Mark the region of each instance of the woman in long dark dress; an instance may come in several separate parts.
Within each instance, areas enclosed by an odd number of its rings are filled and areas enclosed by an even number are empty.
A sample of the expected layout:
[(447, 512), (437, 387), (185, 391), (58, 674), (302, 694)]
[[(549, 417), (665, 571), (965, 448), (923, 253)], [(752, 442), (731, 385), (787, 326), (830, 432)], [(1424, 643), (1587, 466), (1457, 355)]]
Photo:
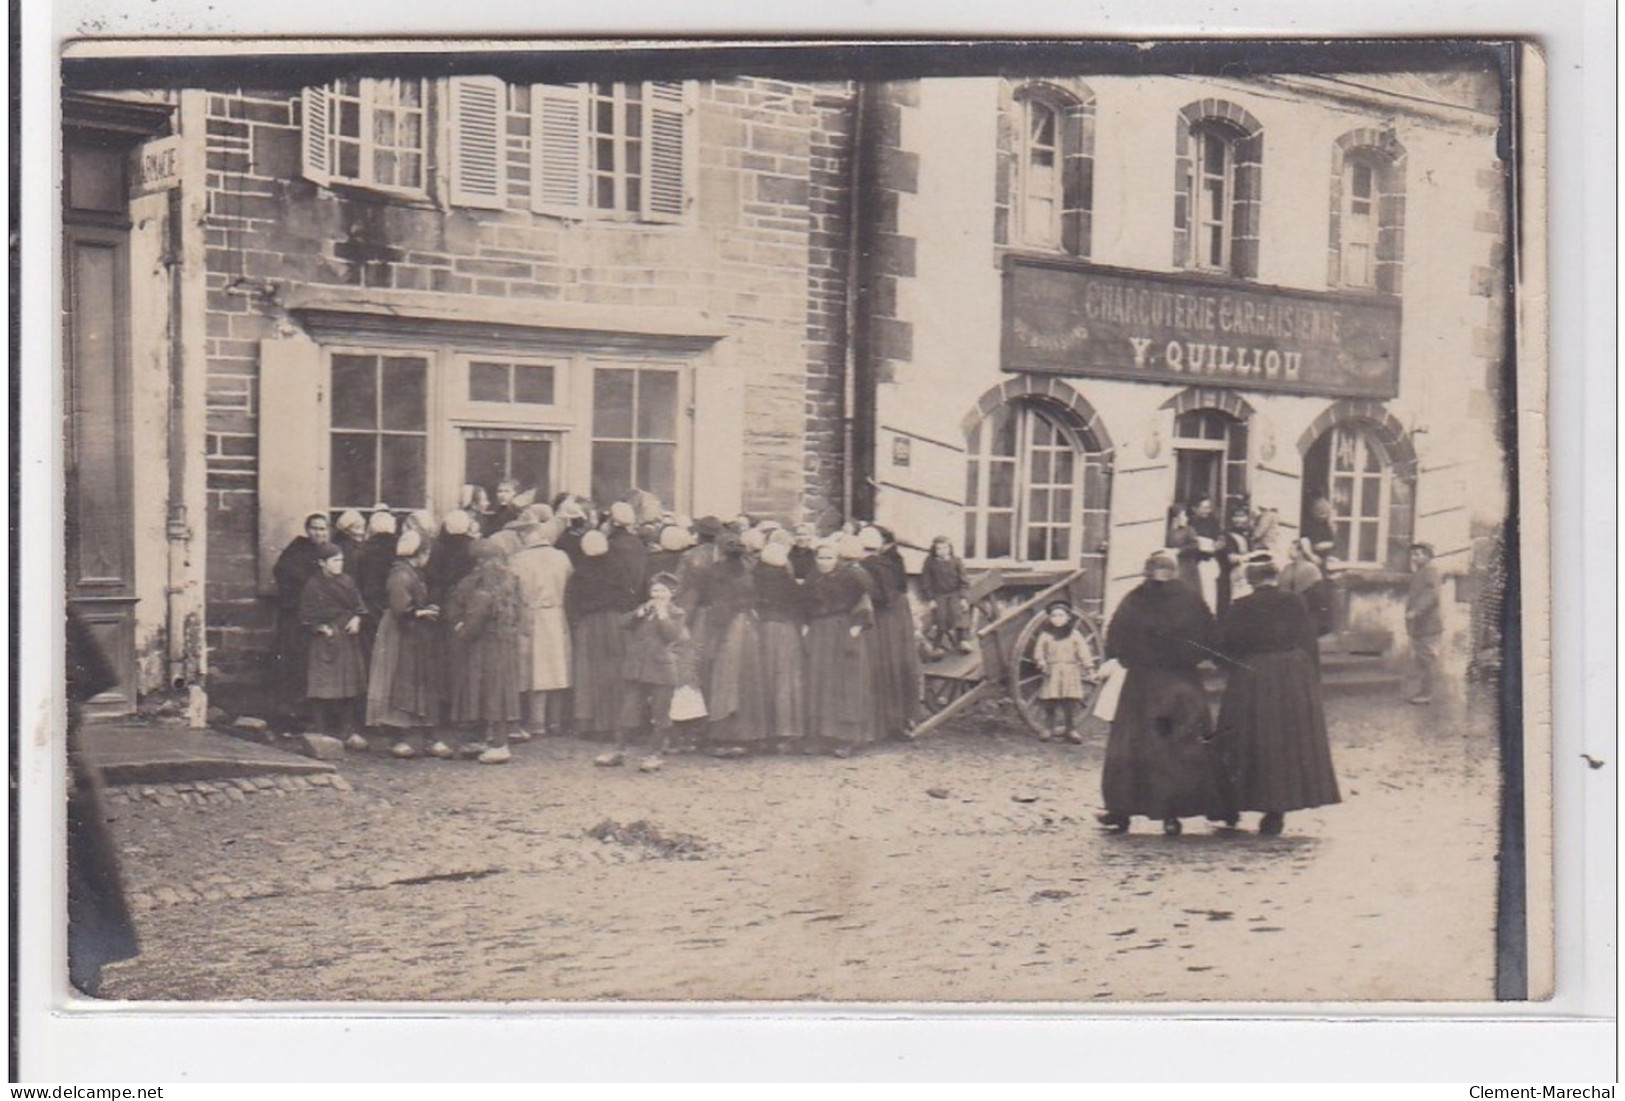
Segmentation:
[(805, 620), (805, 597), (789, 563), (787, 546), (770, 540), (755, 571), (756, 610), (759, 623), (766, 711), (763, 727), (766, 736), (778, 740), (782, 752), (806, 733), (806, 706), (804, 676), (805, 654), (802, 631)]
[(761, 643), (757, 625), (753, 571), (744, 558), (744, 544), (739, 534), (725, 530), (716, 541), (719, 559), (698, 572), (684, 606), (695, 608), (693, 634), (699, 655), (702, 691), (709, 714), (708, 740), (715, 748), (737, 751), (764, 738), (765, 703)]
[(1247, 566), (1248, 581), (1255, 591), (1235, 601), (1224, 621), (1218, 648), (1229, 660), (1228, 678), (1213, 741), (1231, 779), (1236, 809), (1263, 812), (1258, 832), (1268, 835), (1280, 834), (1287, 811), (1338, 803), (1340, 796), (1331, 759), (1315, 655), (1317, 646), (1314, 622), (1302, 598), (1277, 587), (1278, 569), (1271, 561)]
[[(806, 681), (807, 735), (842, 757), (875, 738), (874, 667), (870, 642), (875, 624), (867, 574), (852, 561), (842, 562), (834, 543), (825, 543), (816, 550), (815, 571), (806, 582)], [(857, 551), (855, 537), (847, 537), (851, 551)]]
[(299, 605), (299, 621), (309, 634), (307, 692), (320, 731), (334, 736), (351, 738), (351, 749), (366, 750), (366, 741), (353, 733), (357, 699), (366, 695), (367, 671), (360, 636), (368, 612), (354, 579), (345, 571), (343, 552), (338, 545), (332, 542), (319, 549), (320, 572), (306, 583)]
[(596, 737), (614, 734), (621, 710), (622, 668), (624, 657), (624, 633), (620, 628), (621, 616), (637, 607), (638, 600), (631, 600), (609, 557), (607, 540), (601, 532), (587, 531), (581, 539), (581, 556), (566, 592), (566, 605), (572, 627), (572, 679), (574, 731), (581, 736)]
[(440, 609), (429, 601), (423, 571), (429, 559), (429, 548), (419, 533), (410, 530), (398, 539), (396, 557), (385, 584), (386, 600), (372, 655), (367, 694), (367, 726), (392, 728), (397, 738), (392, 753), (399, 758), (416, 757), (419, 751), (412, 739), (423, 740), (436, 723), (440, 701), (440, 653), (438, 620)]
[(509, 734), (520, 718), (520, 634), (525, 603), (519, 582), (499, 548), (483, 540), (476, 542), (471, 552), (475, 568), (455, 587), (448, 612), (448, 625), (458, 658), (452, 671), (450, 702), (451, 720), (472, 734), (480, 763), (495, 764), (510, 760)]
[(1146, 561), (1145, 580), (1125, 597), (1113, 617), (1107, 633), (1106, 654), (1127, 669), (1108, 742), (1101, 788), (1106, 808), (1099, 821), (1120, 833), (1127, 830), (1135, 814), (1162, 820), (1165, 834), (1179, 834), (1183, 817), (1202, 816), (1231, 820), (1234, 815), (1223, 789), (1223, 777), (1208, 741), (1213, 727), (1197, 666), (1209, 653), (1215, 623), (1202, 598), (1178, 580), (1178, 563), (1172, 554), (1159, 550)]
[(876, 622), (874, 649), (878, 663), (876, 678), (877, 719), (880, 735), (889, 737), (902, 735), (913, 725), (921, 691), (919, 656), (914, 619), (908, 596), (906, 568), (897, 549), (883, 529), (866, 526), (858, 536), (868, 554), (861, 563), (873, 582), (872, 596)]
[(300, 622), (299, 607), (306, 583), (320, 572), (319, 557), (323, 548), (330, 544), (330, 525), (325, 513), (312, 513), (304, 520), (303, 533), (293, 539), (281, 553), (273, 567), (273, 576), (277, 589), (276, 643), (277, 651), (277, 681), (284, 695), (283, 702), (291, 713), (297, 713), (306, 698), (309, 633)]

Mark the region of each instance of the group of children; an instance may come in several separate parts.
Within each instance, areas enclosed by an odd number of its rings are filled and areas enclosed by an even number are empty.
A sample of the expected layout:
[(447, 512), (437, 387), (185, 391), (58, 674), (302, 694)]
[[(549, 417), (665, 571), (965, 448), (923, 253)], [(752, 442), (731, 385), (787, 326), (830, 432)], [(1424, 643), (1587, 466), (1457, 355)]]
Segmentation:
[[(850, 526), (821, 537), (809, 523), (790, 529), (772, 520), (677, 517), (643, 492), (601, 510), (574, 495), (528, 505), (504, 485), (495, 508), (397, 517), (382, 505), (368, 519), (346, 512), (329, 540), (327, 515), (315, 513), (276, 565), (282, 591), (279, 660), (298, 674), (318, 727), (360, 752), (384, 738), (395, 756), (473, 757), (490, 764), (511, 759), (511, 744), (538, 734), (571, 734), (615, 742), (595, 763), (621, 766), (630, 744), (649, 739), (640, 767), (653, 771), (678, 741), (727, 757), (762, 751), (848, 753), (865, 743), (906, 733), (919, 716), (922, 643), (902, 555), (883, 528)], [(928, 606), (927, 649), (967, 648), (966, 572), (946, 539), (937, 540), (920, 580)]]

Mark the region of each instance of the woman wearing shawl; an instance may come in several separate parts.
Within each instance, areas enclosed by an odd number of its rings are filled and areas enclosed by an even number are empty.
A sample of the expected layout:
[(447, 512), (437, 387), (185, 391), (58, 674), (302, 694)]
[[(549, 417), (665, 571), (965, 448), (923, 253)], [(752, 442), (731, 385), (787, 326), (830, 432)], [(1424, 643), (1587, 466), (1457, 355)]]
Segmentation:
[(395, 558), (385, 584), (385, 603), (373, 653), (367, 693), (367, 725), (391, 728), (397, 734), (392, 753), (399, 758), (412, 758), (419, 752), (413, 741), (422, 741), (436, 721), (440, 700), (440, 649), (438, 638), (439, 607), (430, 602), (423, 571), (429, 559), (429, 548), (419, 533), (410, 530), (398, 539)]
[[(836, 756), (848, 757), (854, 748), (874, 740), (874, 668), (870, 642), (873, 632), (874, 616), (867, 573), (849, 560), (843, 563), (834, 543), (825, 543), (816, 550), (815, 571), (805, 584), (807, 624), (806, 643), (806, 735), (832, 747)], [(854, 537), (848, 537), (848, 554), (861, 554)]]
[(1178, 562), (1168, 551), (1157, 551), (1145, 562), (1145, 580), (1125, 597), (1109, 623), (1105, 657), (1116, 659), (1127, 670), (1108, 742), (1102, 781), (1105, 810), (1098, 821), (1117, 832), (1127, 832), (1133, 815), (1162, 819), (1165, 834), (1181, 833), (1180, 818), (1201, 815), (1234, 821), (1234, 808), (1224, 794), (1221, 774), (1210, 746), (1211, 722), (1198, 666), (1211, 652), (1213, 618), (1200, 596), (1178, 581)]
[(895, 736), (905, 733), (913, 724), (920, 694), (919, 656), (912, 611), (908, 598), (906, 569), (899, 552), (883, 530), (866, 526), (857, 537), (867, 554), (860, 563), (873, 582), (871, 593), (876, 623), (873, 647), (877, 662), (875, 680), (878, 735)]
[(474, 570), (455, 587), (448, 611), (448, 629), (458, 655), (453, 667), (450, 698), (451, 720), (474, 736), (480, 762), (494, 765), (510, 760), (509, 734), (520, 718), (519, 638), (525, 603), (519, 582), (501, 551), (483, 540), (473, 548)]
[(425, 573), (431, 601), (441, 604), (461, 580), (475, 568), (472, 550), (477, 538), (472, 534), (473, 522), (466, 511), (454, 510), (447, 513), (440, 531), (433, 541), (433, 550)]
[(804, 592), (788, 563), (788, 545), (770, 540), (754, 573), (756, 611), (761, 647), (765, 711), (762, 729), (767, 737), (777, 739), (784, 748), (806, 732), (806, 707), (804, 677), (805, 654), (802, 633), (805, 620)]
[(602, 532), (588, 531), (581, 539), (581, 556), (567, 590), (567, 610), (572, 626), (572, 679), (574, 731), (581, 736), (596, 737), (614, 734), (621, 709), (622, 666), (624, 658), (624, 633), (620, 628), (620, 617), (638, 606), (639, 600), (630, 599), (607, 554), (608, 542)]
[(306, 583), (320, 572), (319, 555), (323, 547), (330, 545), (330, 529), (328, 517), (322, 513), (314, 513), (305, 518), (302, 533), (293, 539), (279, 556), (273, 568), (273, 576), (277, 589), (276, 642), (278, 681), (285, 695), (283, 702), (295, 715), (306, 695), (307, 658), (309, 635), (299, 621), (299, 606)]
[(353, 732), (356, 699), (365, 695), (367, 688), (366, 666), (360, 637), (367, 610), (354, 579), (346, 573), (343, 553), (337, 544), (327, 543), (317, 552), (321, 570), (305, 584), (298, 610), (299, 622), (309, 635), (307, 695), (316, 714), (319, 731), (348, 739), (350, 749), (366, 750), (366, 740)]
[(753, 573), (744, 556), (744, 544), (740, 535), (727, 529), (717, 537), (718, 560), (698, 573), (690, 594), (685, 594), (684, 607), (695, 609), (692, 631), (699, 654), (702, 690), (710, 717), (708, 737), (715, 748), (735, 751), (764, 737), (765, 706), (761, 643), (757, 627)]

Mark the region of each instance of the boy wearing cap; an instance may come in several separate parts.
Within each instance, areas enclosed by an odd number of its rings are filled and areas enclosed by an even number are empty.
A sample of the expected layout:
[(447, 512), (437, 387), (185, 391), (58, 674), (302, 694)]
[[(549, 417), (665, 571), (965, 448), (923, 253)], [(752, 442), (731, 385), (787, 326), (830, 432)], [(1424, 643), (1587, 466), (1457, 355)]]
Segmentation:
[(1419, 680), (1417, 692), (1408, 701), (1413, 704), (1426, 705), (1431, 704), (1443, 631), (1440, 601), (1441, 582), (1433, 562), (1434, 549), (1430, 543), (1417, 542), (1410, 549), (1412, 575), (1407, 593), (1405, 608), (1406, 629)]

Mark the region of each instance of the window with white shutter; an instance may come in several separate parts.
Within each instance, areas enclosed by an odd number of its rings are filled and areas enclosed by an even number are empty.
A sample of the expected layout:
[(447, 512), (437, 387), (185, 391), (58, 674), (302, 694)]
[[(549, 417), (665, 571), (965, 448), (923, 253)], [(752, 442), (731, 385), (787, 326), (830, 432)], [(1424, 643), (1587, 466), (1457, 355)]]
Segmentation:
[(420, 79), (380, 79), (347, 77), (323, 87), (306, 89), (303, 96), (303, 166), (306, 177), (323, 186), (340, 182), (417, 197), (425, 195), (428, 139), (426, 82)]
[(453, 205), (500, 210), (506, 204), (506, 89), (502, 81), (491, 77), (454, 77), (449, 81), (451, 170), (450, 175), (450, 200)]
[(682, 82), (596, 83), (583, 85), (535, 85), (532, 90), (532, 208), (538, 212), (573, 218), (594, 218), (666, 223), (683, 221), (691, 207), (694, 146), (691, 100)]

